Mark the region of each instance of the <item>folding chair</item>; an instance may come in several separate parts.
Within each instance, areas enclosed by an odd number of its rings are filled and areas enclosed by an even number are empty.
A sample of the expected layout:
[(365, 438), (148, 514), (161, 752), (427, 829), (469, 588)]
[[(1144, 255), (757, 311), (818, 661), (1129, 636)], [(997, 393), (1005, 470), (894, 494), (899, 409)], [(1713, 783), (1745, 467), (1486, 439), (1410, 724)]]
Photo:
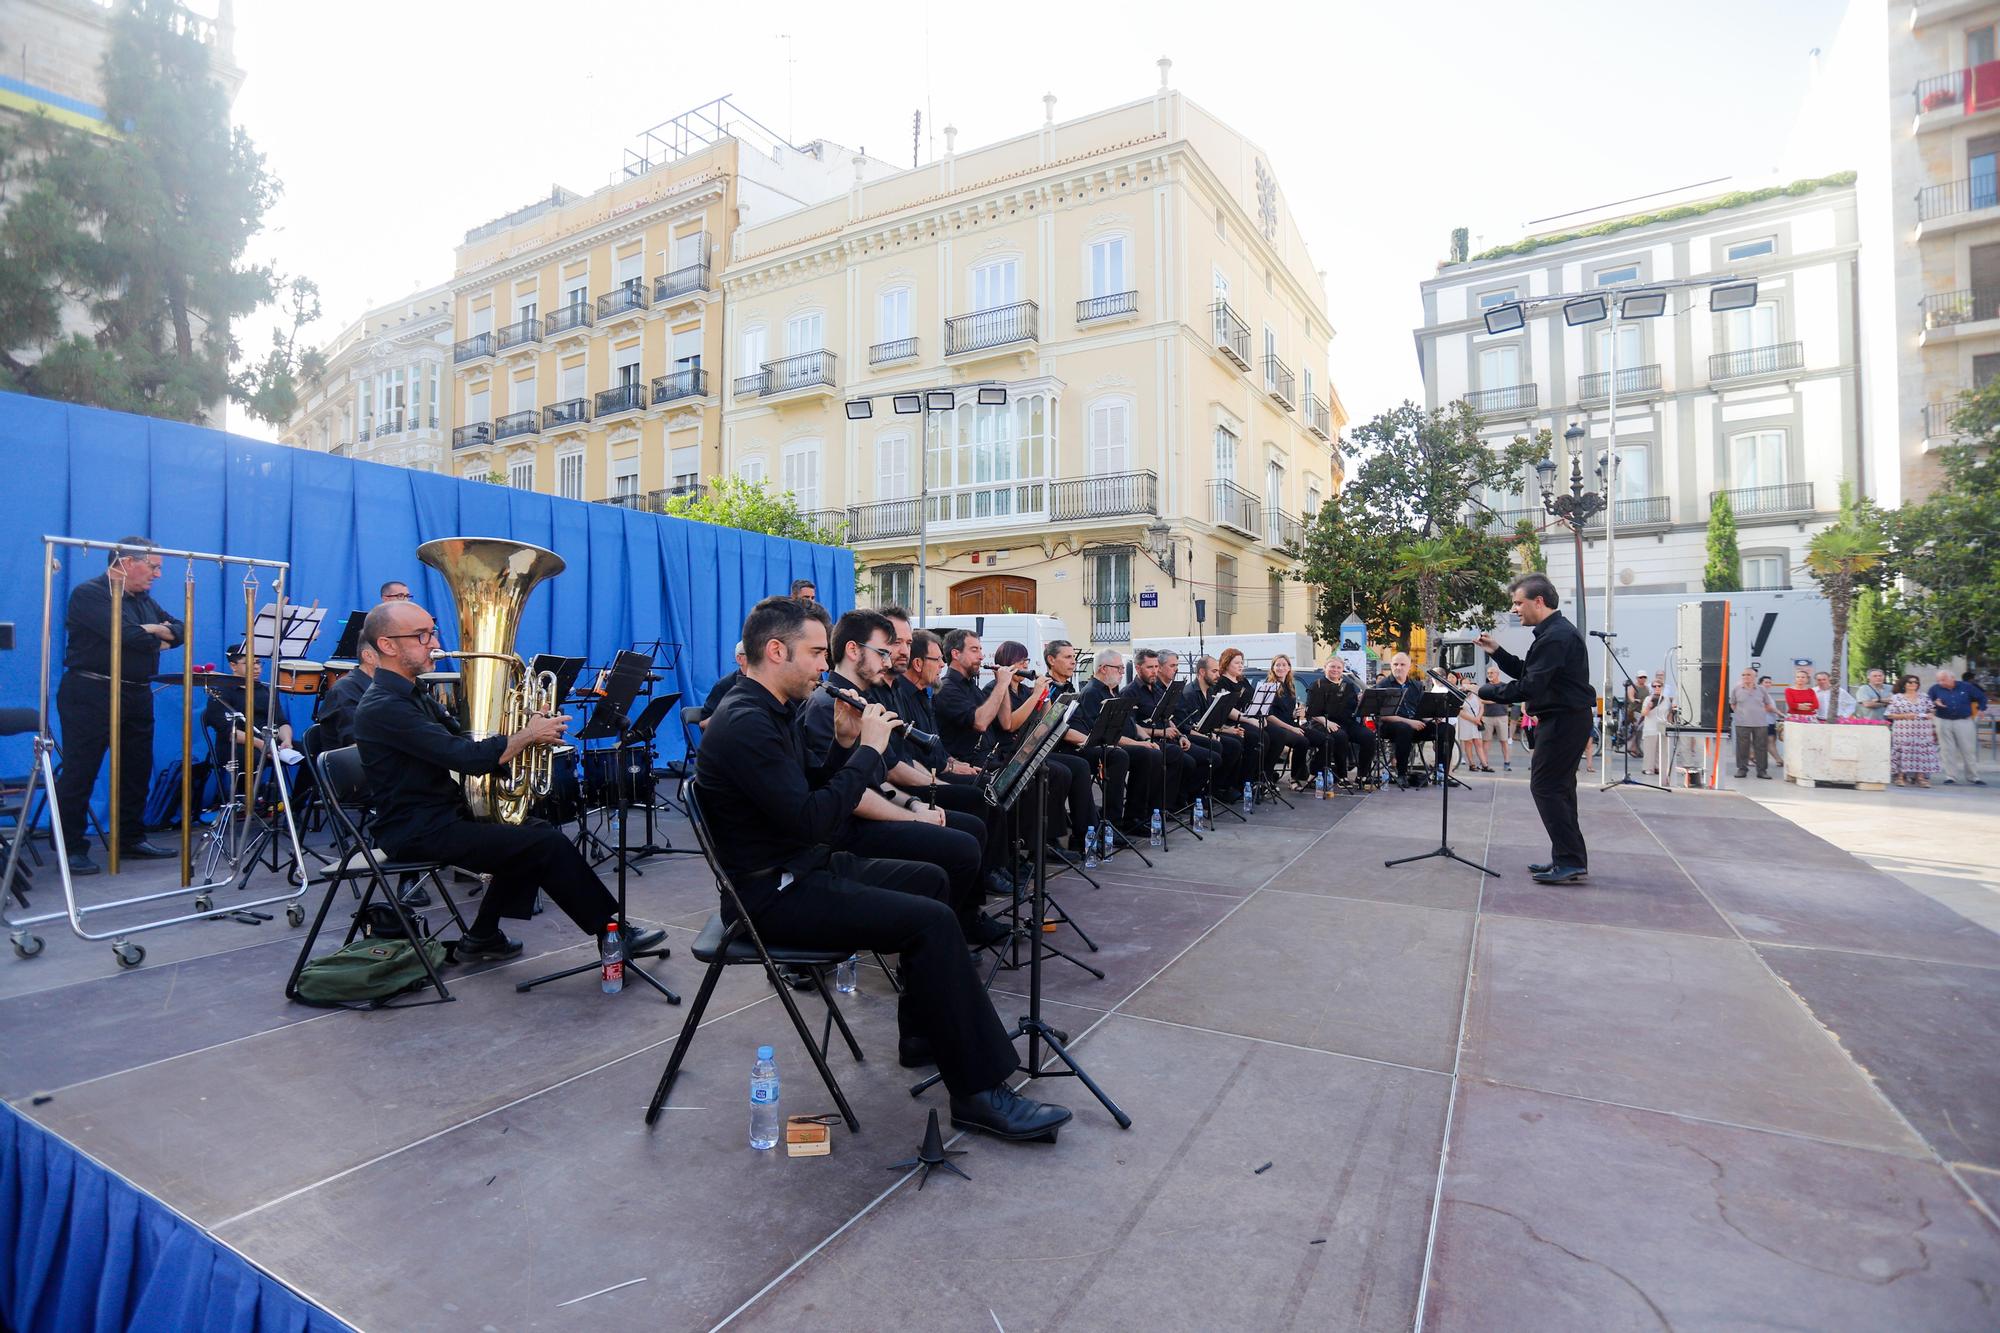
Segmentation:
[[(357, 747), (347, 746), (312, 758), (340, 859), (325, 868), (326, 891), (284, 989), (287, 998), (297, 1000), (297, 982), (336, 897), (343, 884), (366, 883), (341, 947), (351, 944), (359, 932), (369, 903), (378, 889), (395, 914), (409, 940), (419, 942), (423, 939), (402, 894), (410, 882), (431, 882), (462, 934), (467, 927), (443, 880), (443, 861), (404, 861), (382, 858), (369, 846), (349, 809), (365, 808), (368, 802), (365, 775)], [(445, 1002), (453, 998), (423, 948), (417, 954), (439, 999), (417, 1003)]]
[(656, 1124), (721, 974), (727, 966), (760, 963), (851, 1132), (859, 1131), (858, 1121), (827, 1061), (826, 1043), (830, 1040), (830, 1027), (818, 1042), (812, 1037), (790, 990), (778, 972), (780, 963), (810, 971), (827, 1006), (829, 1024), (837, 1024), (854, 1059), (861, 1061), (864, 1057), (836, 1001), (827, 973), (851, 954), (850, 949), (768, 948), (751, 922), (738, 893), (717, 858), (695, 787), (686, 787), (689, 817), (700, 847), (726, 903), (734, 909), (736, 920), (726, 924), (720, 912), (711, 917), (691, 949), (693, 957), (709, 965), (675, 1046), (644, 1116), (647, 1126)]
[(708, 717), (707, 709), (699, 705), (685, 705), (680, 708), (679, 717), (683, 732), (685, 751), (676, 775), (678, 779), (674, 800), (685, 815), (687, 811), (687, 788), (693, 777), (702, 733), (700, 724)]

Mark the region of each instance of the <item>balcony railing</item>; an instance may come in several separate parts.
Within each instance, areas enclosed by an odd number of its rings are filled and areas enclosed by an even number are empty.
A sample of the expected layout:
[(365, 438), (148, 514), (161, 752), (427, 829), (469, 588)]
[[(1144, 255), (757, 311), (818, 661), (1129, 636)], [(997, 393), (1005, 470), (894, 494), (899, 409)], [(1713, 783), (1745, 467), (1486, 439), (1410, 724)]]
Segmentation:
[(1482, 529), (1490, 535), (1505, 536), (1513, 534), (1521, 520), (1526, 519), (1538, 530), (1549, 517), (1541, 507), (1522, 507), (1500, 510), (1479, 510), (1468, 516), (1466, 520), (1468, 526)]
[(1473, 412), (1482, 416), (1532, 411), (1538, 404), (1538, 384), (1528, 383), (1487, 389), (1469, 391), (1464, 396), (1464, 401)]
[(1250, 370), (1250, 336), (1248, 327), (1225, 301), (1217, 300), (1212, 307), (1214, 340), (1217, 350), (1243, 370)]
[(655, 303), (660, 304), (683, 296), (709, 290), (709, 265), (705, 262), (699, 262), (669, 272), (657, 280), (655, 291)]
[(1133, 599), (1128, 598), (1089, 602), (1092, 623), (1091, 638), (1092, 643), (1126, 643), (1131, 641), (1132, 633), (1131, 614)]
[[(1730, 490), (1726, 492), (1735, 515), (1739, 517), (1812, 512), (1813, 506), (1813, 482), (1801, 482)], [(1710, 504), (1717, 492), (1711, 492)]]
[(927, 523), (934, 527), (966, 527), (1048, 522), (1051, 484), (1045, 478), (1023, 478), (930, 490)]
[(404, 429), (402, 413), (398, 412), (391, 414), (386, 414), (377, 418), (374, 432), (377, 439), (393, 434), (400, 434)]
[(918, 354), (918, 340), (914, 337), (907, 337), (879, 343), (871, 346), (869, 354), (870, 365), (882, 365), (914, 359)]
[(501, 440), (531, 434), (537, 432), (538, 414), (533, 408), (501, 416), (494, 424), (494, 439)]
[(635, 510), (650, 511), (654, 508), (651, 502), (651, 496), (635, 492), (624, 492), (600, 498), (595, 502), (611, 506)]
[(1802, 343), (1794, 341), (1729, 352), (1711, 354), (1709, 361), (1709, 379), (1713, 381), (1797, 370), (1803, 367)]
[(454, 449), (477, 446), (490, 443), (494, 437), (492, 424), (488, 422), (479, 422), (453, 428), (452, 441)]
[(1121, 293), (1082, 299), (1077, 302), (1076, 323), (1083, 324), (1097, 320), (1137, 313), (1137, 294), (1135, 290)]
[(762, 396), (767, 393), (770, 376), (768, 370), (761, 370), (736, 377), (732, 385), (733, 396), (740, 398)]
[(853, 507), (848, 510), (848, 540), (852, 543), (914, 537), (919, 533), (920, 500), (915, 499), (898, 499)]
[(1158, 487), (1156, 474), (1151, 469), (1105, 474), (1051, 483), (1051, 520), (1071, 522), (1098, 518), (1158, 514)]
[(494, 354), (494, 339), (492, 333), (480, 333), (455, 343), (453, 355), (455, 365)]
[(1211, 522), (1228, 527), (1256, 539), (1262, 534), (1262, 504), (1253, 493), (1227, 480), (1217, 480), (1210, 483), (1211, 497)]
[(708, 392), (709, 379), (707, 370), (697, 367), (688, 367), (654, 378), (651, 383), (653, 404), (658, 405), (690, 397), (706, 397)]
[(678, 498), (699, 499), (706, 495), (708, 489), (703, 483), (691, 482), (651, 492), (649, 498), (656, 502), (654, 507), (663, 512), (667, 501)]
[(2000, 106), (2000, 61), (1988, 61), (1976, 66), (1935, 75), (1919, 81), (1913, 89), (1914, 113), (1919, 115), (1955, 106), (1967, 114)]
[(1309, 395), (1306, 402), (1305, 415), (1308, 428), (1313, 434), (1323, 440), (1329, 440), (1331, 435), (1330, 410), (1327, 403), (1316, 395)]
[(2000, 288), (1966, 289), (1929, 295), (1921, 302), (1925, 329), (1932, 330), (1978, 321), (2000, 318)]
[[(1618, 500), (1615, 504), (1615, 516), (1618, 529), (1650, 525), (1669, 525), (1672, 520), (1672, 497), (1656, 496)], [(1605, 526), (1605, 516), (1601, 511), (1585, 523), (1585, 531), (1600, 530)]]
[(1917, 194), (1919, 222), (1925, 222), (1988, 208), (2000, 207), (2000, 176), (1989, 175), (1924, 187)]
[(1296, 547), (1303, 542), (1303, 525), (1298, 518), (1281, 510), (1267, 508), (1265, 512), (1265, 541), (1274, 548)]
[[(751, 390), (766, 397), (814, 387), (835, 385), (836, 355), (828, 350), (817, 350), (766, 362), (763, 367), (761, 388)], [(742, 380), (738, 381), (738, 393), (743, 393)]]
[(647, 291), (642, 279), (631, 279), (599, 297), (596, 306), (597, 318), (601, 320), (613, 318), (629, 312), (644, 310), (648, 304)]
[(599, 420), (611, 415), (645, 409), (648, 401), (648, 389), (644, 383), (635, 381), (630, 383), (618, 385), (599, 392), (595, 395), (595, 413)]
[[(1659, 391), (1661, 384), (1661, 366), (1655, 363), (1620, 369), (1617, 373), (1617, 391), (1620, 396)], [(1608, 398), (1611, 384), (1611, 374), (1607, 371), (1578, 376), (1578, 398), (1583, 401)]]
[(541, 335), (541, 320), (530, 318), (502, 327), (493, 335), (495, 351), (505, 351), (515, 347), (539, 342)]
[(946, 355), (958, 355), (1003, 346), (1018, 342), (1038, 340), (1038, 307), (1034, 301), (1023, 301), (949, 319), (945, 321)]
[(848, 511), (844, 509), (807, 509), (802, 511), (802, 517), (829, 542), (841, 542), (847, 538), (849, 518)]
[(1264, 377), (1267, 394), (1290, 410), (1296, 403), (1295, 377), (1291, 369), (1275, 355), (1266, 355), (1264, 359)]
[(587, 305), (580, 302), (560, 309), (544, 318), (544, 336), (551, 338), (568, 331), (591, 328), (593, 320), (592, 309)]
[(544, 406), (542, 417), (542, 429), (547, 430), (587, 423), (590, 419), (589, 403), (587, 399), (579, 397)]
[(1953, 400), (1927, 404), (1924, 409), (1925, 439), (1946, 439), (1955, 438), (1961, 433), (1953, 424), (1957, 414), (1961, 411), (1964, 405), (1961, 401)]
[(371, 437), (371, 428), (364, 426), (357, 434), (358, 441), (364, 443), (369, 441)]

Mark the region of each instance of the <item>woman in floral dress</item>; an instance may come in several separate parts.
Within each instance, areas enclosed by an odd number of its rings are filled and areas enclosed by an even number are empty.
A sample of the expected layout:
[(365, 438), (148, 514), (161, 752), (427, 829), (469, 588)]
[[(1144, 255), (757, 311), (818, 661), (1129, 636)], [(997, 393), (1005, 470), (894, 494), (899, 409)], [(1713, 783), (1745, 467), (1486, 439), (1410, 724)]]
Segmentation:
[(1897, 694), (1888, 704), (1886, 715), (1892, 726), (1891, 745), (1891, 767), (1895, 780), (1909, 786), (1929, 787), (1928, 775), (1940, 771), (1940, 758), (1934, 716), (1935, 706), (1932, 700), (1920, 692), (1920, 683), (1915, 675), (1904, 675), (1899, 681)]

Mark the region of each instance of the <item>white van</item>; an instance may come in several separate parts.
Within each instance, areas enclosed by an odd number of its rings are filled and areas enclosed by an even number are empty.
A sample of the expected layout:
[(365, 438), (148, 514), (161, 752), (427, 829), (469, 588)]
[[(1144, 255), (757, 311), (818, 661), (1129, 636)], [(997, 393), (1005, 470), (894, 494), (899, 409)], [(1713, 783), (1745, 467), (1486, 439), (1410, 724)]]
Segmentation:
[(1191, 676), (1193, 660), (1203, 652), (1218, 657), (1225, 649), (1236, 648), (1244, 653), (1246, 673), (1261, 678), (1275, 656), (1282, 654), (1291, 658), (1295, 671), (1305, 672), (1320, 664), (1323, 660), (1311, 637), (1302, 633), (1250, 633), (1244, 634), (1160, 637), (1150, 636), (1134, 638), (1127, 656), (1144, 648), (1176, 652), (1182, 660), (1182, 676)]
[(1028, 650), (1029, 660), (1038, 673), (1044, 668), (1043, 650), (1047, 644), (1059, 640), (1075, 641), (1059, 617), (1017, 613), (998, 613), (981, 615), (931, 615), (923, 627), (942, 637), (952, 629), (965, 628), (979, 634), (988, 662), (1000, 643), (1010, 640), (1021, 642)]

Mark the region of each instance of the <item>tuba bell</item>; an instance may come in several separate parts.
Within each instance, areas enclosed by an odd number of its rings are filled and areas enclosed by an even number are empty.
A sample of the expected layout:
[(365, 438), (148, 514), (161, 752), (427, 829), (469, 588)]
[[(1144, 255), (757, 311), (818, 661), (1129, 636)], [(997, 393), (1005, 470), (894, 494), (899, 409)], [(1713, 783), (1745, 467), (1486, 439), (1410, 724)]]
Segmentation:
[[(533, 714), (554, 714), (561, 704), (553, 672), (534, 673), (513, 648), (524, 607), (535, 586), (565, 569), (563, 558), (539, 546), (495, 538), (451, 537), (425, 543), (417, 549), (418, 559), (443, 575), (457, 609), (459, 651), (438, 650), (433, 656), (462, 659), (457, 715), (466, 735), (474, 739), (513, 734), (523, 728)], [(464, 794), (475, 820), (520, 825), (534, 801), (548, 794), (553, 781), (554, 751), (550, 746), (531, 746), (493, 774), (461, 777)]]

